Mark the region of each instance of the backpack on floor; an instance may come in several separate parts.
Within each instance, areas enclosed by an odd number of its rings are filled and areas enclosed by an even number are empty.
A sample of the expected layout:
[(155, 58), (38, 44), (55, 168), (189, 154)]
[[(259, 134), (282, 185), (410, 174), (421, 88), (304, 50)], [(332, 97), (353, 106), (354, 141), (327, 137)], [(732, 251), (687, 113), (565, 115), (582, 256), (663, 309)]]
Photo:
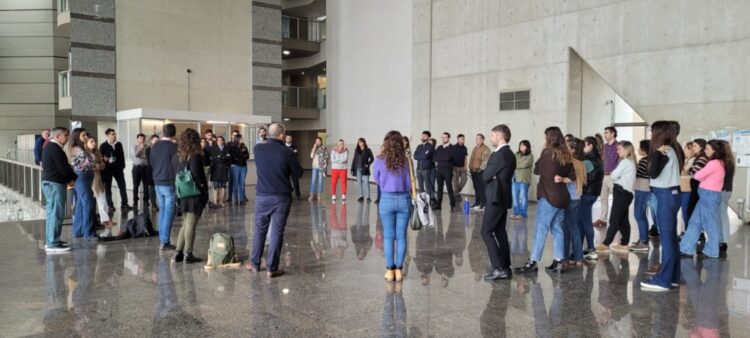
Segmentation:
[(225, 233), (214, 233), (211, 238), (207, 255), (207, 262), (204, 268), (211, 269), (218, 267), (239, 267), (240, 263), (235, 253), (233, 238), (229, 235)]
[(126, 224), (126, 231), (131, 238), (148, 237), (157, 235), (157, 232), (153, 228), (153, 226), (149, 216), (147, 213), (137, 214), (134, 218), (128, 220)]

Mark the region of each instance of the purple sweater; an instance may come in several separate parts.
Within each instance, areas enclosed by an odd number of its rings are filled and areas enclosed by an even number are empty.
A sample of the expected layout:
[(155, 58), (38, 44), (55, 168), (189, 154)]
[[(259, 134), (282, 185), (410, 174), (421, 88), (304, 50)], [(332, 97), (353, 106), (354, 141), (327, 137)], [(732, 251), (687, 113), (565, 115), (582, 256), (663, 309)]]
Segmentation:
[(403, 168), (399, 169), (397, 172), (391, 171), (386, 167), (385, 159), (378, 157), (374, 160), (373, 173), (374, 180), (380, 188), (382, 192), (394, 193), (405, 192), (411, 192), (411, 182), (409, 172), (409, 167), (405, 164)]

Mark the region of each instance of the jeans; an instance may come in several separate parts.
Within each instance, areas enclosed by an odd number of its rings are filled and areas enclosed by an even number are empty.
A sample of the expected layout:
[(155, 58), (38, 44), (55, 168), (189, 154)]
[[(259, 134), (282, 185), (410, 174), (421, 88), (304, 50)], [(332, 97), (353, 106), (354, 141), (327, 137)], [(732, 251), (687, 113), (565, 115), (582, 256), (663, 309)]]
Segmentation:
[(542, 257), (547, 234), (548, 232), (552, 232), (554, 259), (560, 261), (565, 259), (564, 238), (564, 233), (562, 225), (565, 213), (564, 209), (554, 208), (545, 198), (541, 198), (538, 203), (535, 226), (535, 230), (533, 247), (530, 259), (533, 261), (538, 262)]
[(486, 202), (485, 189), (485, 183), (482, 177), (484, 171), (475, 171), (471, 173), (471, 178), (473, 186), (475, 193), (475, 201), (474, 205), (481, 206), (485, 206)]
[(174, 186), (166, 186), (156, 185), (155, 188), (160, 209), (159, 226), (159, 237), (161, 245), (170, 244), (170, 237), (175, 204), (176, 195)]
[(646, 191), (641, 191), (635, 190), (634, 216), (638, 225), (639, 235), (639, 242), (646, 244), (649, 242), (648, 232), (649, 228), (649, 224), (647, 214), (648, 206), (650, 198), (651, 193)]
[(681, 211), (683, 222), (685, 229), (687, 229), (687, 225), (689, 222), (689, 216), (688, 214), (689, 204), (691, 196), (691, 192), (681, 192), (680, 197), (681, 195)]
[(722, 199), (721, 192), (712, 191), (702, 188), (698, 189), (699, 199), (690, 219), (688, 228), (680, 243), (680, 252), (687, 254), (694, 254), (696, 249), (696, 244), (702, 231), (705, 231), (707, 235), (706, 244), (702, 251), (706, 255), (713, 258), (719, 258), (719, 250), (718, 245), (721, 234), (721, 217), (719, 213)]
[(260, 267), (261, 260), (267, 235), (270, 227), (270, 238), (267, 261), (267, 272), (274, 272), (278, 270), (280, 255), (283, 243), (284, 231), (289, 213), (292, 199), (291, 196), (273, 195), (257, 195), (255, 205), (255, 226), (253, 236), (252, 250), (250, 259), (252, 264), (256, 267)]
[(312, 172), (311, 182), (310, 189), (310, 193), (313, 194), (318, 193), (316, 194), (321, 194), (323, 189), (322, 187), (322, 183), (325, 172), (319, 169), (313, 167)]
[(95, 200), (93, 195), (92, 186), (94, 175), (93, 171), (75, 171), (78, 176), (74, 189), (76, 197), (76, 202), (74, 210), (72, 233), (73, 237), (82, 237), (89, 239), (96, 235), (94, 228)]
[(582, 238), (580, 235), (582, 231), (581, 227), (579, 207), (580, 207), (580, 200), (571, 200), (569, 205), (564, 214), (564, 241), (565, 257), (573, 260), (574, 261), (583, 261)]
[(679, 187), (663, 188), (651, 187), (652, 192), (656, 197), (658, 205), (657, 212), (657, 224), (659, 229), (662, 255), (660, 272), (652, 278), (652, 282), (660, 286), (667, 288), (671, 288), (671, 283), (678, 283), (680, 278), (679, 249), (678, 240), (676, 231), (677, 223), (677, 215), (680, 204)]
[(357, 181), (360, 187), (360, 196), (364, 198), (370, 199), (370, 194), (369, 175), (362, 175), (362, 171), (361, 170), (357, 170), (356, 175)]
[(426, 170), (418, 170), (417, 172), (418, 178), (419, 188), (421, 192), (427, 192), (430, 198), (434, 198), (434, 177), (432, 176), (432, 172), (431, 168)]
[[(401, 268), (406, 255), (407, 247), (406, 231), (410, 215), (411, 203), (409, 193), (405, 192), (401, 193), (395, 193), (383, 192), (379, 207), (379, 212), (383, 226), (383, 233), (384, 241), (383, 245), (386, 264), (386, 268)], [(394, 239), (396, 243), (395, 260), (394, 257)]]
[(580, 235), (582, 239), (582, 245), (583, 243), (583, 239), (585, 238), (587, 245), (587, 250), (593, 250), (595, 247), (594, 238), (593, 221), (592, 208), (598, 197), (598, 196), (582, 194), (579, 209), (579, 217), (580, 227), (579, 227), (581, 231)]
[(658, 201), (655, 194), (652, 191), (650, 197), (650, 201), (649, 207), (651, 210), (652, 219), (652, 223), (651, 228), (656, 230), (658, 233), (658, 220), (657, 215), (658, 205)]
[(231, 168), (232, 179), (231, 180), (230, 200), (237, 202), (243, 202), (245, 199), (245, 180), (247, 172), (247, 166), (232, 165)]
[(728, 243), (730, 236), (730, 224), (728, 212), (728, 204), (731, 197), (732, 193), (731, 191), (721, 191), (722, 199), (720, 208), (721, 228), (721, 235), (718, 243)]
[(528, 197), (529, 183), (521, 182), (516, 181), (514, 177), (512, 184), (513, 211), (513, 214), (525, 217), (526, 219), (528, 216)]
[(64, 211), (67, 195), (66, 185), (64, 184), (48, 181), (42, 181), (42, 188), (46, 203), (46, 218), (45, 241), (48, 246), (55, 246), (60, 244), (60, 239), (65, 210)]

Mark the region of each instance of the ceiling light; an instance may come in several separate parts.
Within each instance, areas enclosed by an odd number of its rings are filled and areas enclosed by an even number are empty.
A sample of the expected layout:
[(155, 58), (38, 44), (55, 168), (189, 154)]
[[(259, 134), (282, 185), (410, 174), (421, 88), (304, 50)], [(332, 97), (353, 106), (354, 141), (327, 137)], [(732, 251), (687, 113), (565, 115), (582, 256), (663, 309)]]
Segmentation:
[(303, 71), (302, 70), (301, 75), (304, 75), (306, 73)]
[(283, 121), (287, 122), (292, 120), (289, 118), (283, 118)]
[(284, 55), (289, 55), (292, 53), (288, 50), (283, 50), (282, 53)]

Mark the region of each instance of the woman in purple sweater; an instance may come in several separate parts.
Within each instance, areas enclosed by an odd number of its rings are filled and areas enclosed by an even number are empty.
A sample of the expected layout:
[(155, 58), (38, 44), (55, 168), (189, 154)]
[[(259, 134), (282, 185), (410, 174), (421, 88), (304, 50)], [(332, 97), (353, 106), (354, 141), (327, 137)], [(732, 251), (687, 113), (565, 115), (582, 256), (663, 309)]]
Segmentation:
[[(408, 164), (402, 136), (399, 131), (390, 131), (385, 136), (381, 153), (375, 160), (373, 168), (373, 178), (382, 191), (379, 207), (379, 214), (383, 225), (384, 243), (384, 252), (386, 263), (385, 280), (389, 282), (394, 281), (400, 282), (403, 278), (401, 270), (407, 249), (406, 231), (411, 209), (411, 200), (410, 193), (411, 183)], [(394, 239), (396, 244), (394, 255)]]

